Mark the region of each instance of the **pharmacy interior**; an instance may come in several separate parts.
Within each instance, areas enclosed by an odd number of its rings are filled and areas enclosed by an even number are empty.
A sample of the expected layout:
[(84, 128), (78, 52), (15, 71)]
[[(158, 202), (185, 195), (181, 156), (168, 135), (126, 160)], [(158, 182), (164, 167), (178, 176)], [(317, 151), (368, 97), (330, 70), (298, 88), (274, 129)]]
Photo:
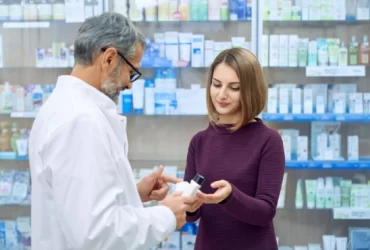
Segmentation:
[[(370, 22), (370, 0), (165, 0), (161, 1), (137, 0), (97, 0), (93, 1), (35, 0), (0, 0), (0, 234), (0, 249), (30, 249), (30, 202), (31, 198), (29, 167), (27, 157), (27, 142), (34, 117), (53, 90), (57, 77), (63, 74), (69, 74), (74, 63), (73, 41), (79, 27), (86, 18), (108, 11), (118, 12), (129, 16), (146, 36), (148, 47), (141, 62), (143, 77), (134, 83), (134, 88), (121, 93), (117, 107), (118, 113), (128, 116), (129, 157), (134, 174), (138, 181), (159, 164), (164, 164), (166, 174), (183, 177), (187, 149), (192, 135), (208, 126), (205, 92), (208, 69), (215, 56), (224, 49), (239, 46), (250, 50), (257, 55), (262, 65), (266, 81), (269, 85), (268, 103), (261, 117), (267, 124), (280, 132), (284, 145), (286, 161), (286, 171), (280, 195), (277, 214), (274, 221), (280, 249), (309, 250), (370, 249), (370, 228), (368, 222), (370, 218), (370, 135), (367, 131), (370, 124), (369, 48)], [(187, 224), (182, 230), (169, 236), (156, 249), (193, 250), (197, 224)]]

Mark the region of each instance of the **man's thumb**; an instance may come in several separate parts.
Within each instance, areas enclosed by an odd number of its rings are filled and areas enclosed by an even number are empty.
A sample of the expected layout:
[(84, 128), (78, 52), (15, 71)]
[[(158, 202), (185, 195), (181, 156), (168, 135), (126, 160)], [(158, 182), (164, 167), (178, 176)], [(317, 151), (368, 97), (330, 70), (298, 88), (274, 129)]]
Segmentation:
[(151, 175), (152, 175), (152, 177), (156, 178), (162, 175), (162, 174), (164, 170), (164, 169), (163, 165), (161, 165), (154, 171), (153, 171)]

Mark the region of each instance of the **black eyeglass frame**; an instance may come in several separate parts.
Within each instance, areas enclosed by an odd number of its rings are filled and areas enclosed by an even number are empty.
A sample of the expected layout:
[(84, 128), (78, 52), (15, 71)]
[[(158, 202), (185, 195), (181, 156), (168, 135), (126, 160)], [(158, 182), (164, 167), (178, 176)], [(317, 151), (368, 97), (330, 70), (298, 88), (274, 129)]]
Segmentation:
[[(131, 64), (123, 54), (116, 49), (117, 52), (120, 57), (136, 72), (131, 73), (130, 76), (130, 81), (133, 82), (140, 78), (142, 75), (142, 74), (136, 67)], [(103, 52), (104, 52), (109, 48), (115, 48), (113, 47), (105, 47), (100, 50)]]

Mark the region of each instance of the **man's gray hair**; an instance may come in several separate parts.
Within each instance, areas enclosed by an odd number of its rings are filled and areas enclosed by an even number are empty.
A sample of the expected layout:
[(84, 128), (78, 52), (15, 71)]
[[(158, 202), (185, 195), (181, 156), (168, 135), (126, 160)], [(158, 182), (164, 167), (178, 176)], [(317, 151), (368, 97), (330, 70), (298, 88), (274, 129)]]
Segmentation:
[(76, 64), (87, 65), (85, 66), (92, 65), (97, 56), (102, 52), (102, 49), (109, 47), (114, 47), (123, 55), (128, 59), (136, 56), (136, 44), (140, 44), (145, 51), (146, 43), (144, 36), (142, 34), (133, 24), (128, 18), (118, 13), (103, 13), (102, 15), (89, 18), (83, 23), (79, 29), (75, 43), (75, 54), (74, 56)]

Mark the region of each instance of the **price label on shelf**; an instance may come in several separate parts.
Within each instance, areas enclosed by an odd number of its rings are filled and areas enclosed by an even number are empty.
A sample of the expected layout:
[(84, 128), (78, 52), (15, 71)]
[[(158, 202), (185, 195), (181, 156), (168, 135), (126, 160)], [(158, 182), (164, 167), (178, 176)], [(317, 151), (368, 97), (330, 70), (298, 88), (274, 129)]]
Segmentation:
[(312, 66), (306, 67), (306, 76), (309, 77), (366, 77), (366, 73), (365, 66), (360, 66)]
[(336, 219), (350, 219), (357, 220), (370, 219), (370, 208), (334, 208), (333, 211), (333, 218)]
[(19, 29), (26, 28), (49, 28), (50, 26), (50, 22), (4, 22), (3, 24), (3, 28), (9, 28), (7, 29), (16, 28), (21, 28)]

